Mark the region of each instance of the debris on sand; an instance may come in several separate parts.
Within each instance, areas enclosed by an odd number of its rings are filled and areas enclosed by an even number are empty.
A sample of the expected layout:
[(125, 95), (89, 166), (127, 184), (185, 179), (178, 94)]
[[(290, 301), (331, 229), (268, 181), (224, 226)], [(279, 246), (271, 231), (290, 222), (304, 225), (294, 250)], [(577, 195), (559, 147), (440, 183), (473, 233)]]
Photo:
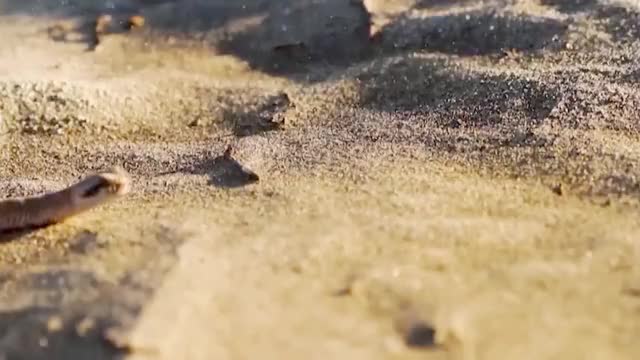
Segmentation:
[(76, 332), (78, 336), (83, 337), (88, 335), (90, 331), (94, 329), (96, 323), (95, 319), (94, 319), (90, 317), (86, 317), (76, 324)]
[(47, 330), (51, 333), (60, 331), (63, 327), (63, 321), (61, 317), (59, 316), (53, 316), (48, 319), (47, 324)]
[(101, 44), (102, 38), (108, 32), (113, 20), (112, 16), (108, 14), (102, 14), (96, 18), (93, 29), (93, 34), (89, 46), (89, 51), (94, 51), (98, 50), (99, 45)]
[(286, 119), (285, 114), (288, 109), (295, 107), (287, 94), (283, 92), (268, 97), (258, 109), (242, 117), (240, 121), (235, 124), (234, 134), (237, 136), (248, 136), (257, 134), (263, 132), (281, 130), (284, 128)]
[(270, 129), (280, 129), (285, 123), (285, 119), (283, 115), (293, 105), (289, 97), (286, 93), (282, 92), (267, 99), (266, 103), (258, 111), (258, 119), (263, 126)]
[(123, 355), (129, 355), (134, 354), (151, 356), (156, 357), (160, 354), (156, 348), (135, 346), (129, 342), (125, 335), (116, 329), (110, 328), (103, 332), (101, 338), (103, 345), (116, 351), (116, 353)]
[(431, 324), (412, 312), (407, 312), (398, 317), (395, 322), (395, 326), (397, 330), (402, 336), (406, 346), (416, 348), (432, 348), (436, 346), (436, 331)]
[(254, 172), (241, 164), (233, 158), (232, 154), (233, 150), (232, 146), (228, 146), (222, 155), (214, 159), (210, 175), (210, 183), (215, 186), (228, 188), (233, 187), (239, 187), (255, 183), (260, 180), (259, 176)]
[(563, 193), (563, 188), (562, 183), (558, 183), (551, 187), (552, 192), (557, 195), (560, 196), (562, 196), (564, 192)]
[(350, 274), (342, 280), (340, 285), (336, 286), (334, 290), (330, 294), (336, 297), (345, 297), (353, 295), (355, 286), (358, 279), (356, 274)]
[(55, 41), (66, 42), (78, 42), (80, 41), (89, 43), (87, 51), (98, 51), (106, 35), (130, 32), (145, 26), (147, 20), (141, 15), (131, 15), (127, 17), (126, 15), (115, 15), (103, 13), (92, 20), (84, 21), (79, 24), (77, 24), (72, 21), (62, 21), (48, 27), (46, 31), (49, 38)]
[(405, 334), (405, 341), (408, 346), (417, 347), (429, 347), (435, 345), (435, 330), (429, 325), (425, 323), (420, 322), (416, 322), (409, 328)]
[(355, 0), (351, 3), (356, 6), (360, 6), (366, 14), (369, 30), (369, 40), (373, 42), (377, 42), (381, 41), (383, 29), (397, 18), (401, 14), (405, 13), (412, 5), (412, 1), (398, 0), (392, 2), (379, 0)]
[(68, 21), (61, 21), (47, 28), (47, 33), (50, 38), (55, 41), (68, 41), (69, 35), (71, 33), (74, 31), (74, 26), (72, 22)]
[(145, 23), (145, 19), (143, 16), (139, 15), (134, 15), (130, 17), (129, 17), (125, 25), (126, 30), (130, 31), (143, 27)]

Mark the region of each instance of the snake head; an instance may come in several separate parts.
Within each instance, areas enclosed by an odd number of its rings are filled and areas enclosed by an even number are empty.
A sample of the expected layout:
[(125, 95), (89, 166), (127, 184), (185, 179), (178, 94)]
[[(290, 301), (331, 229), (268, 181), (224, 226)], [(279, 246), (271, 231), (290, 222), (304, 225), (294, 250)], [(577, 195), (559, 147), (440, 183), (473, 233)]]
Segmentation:
[(130, 179), (127, 173), (121, 167), (116, 167), (108, 171), (88, 176), (70, 188), (73, 201), (76, 205), (85, 209), (90, 208), (119, 196), (127, 194), (130, 190)]

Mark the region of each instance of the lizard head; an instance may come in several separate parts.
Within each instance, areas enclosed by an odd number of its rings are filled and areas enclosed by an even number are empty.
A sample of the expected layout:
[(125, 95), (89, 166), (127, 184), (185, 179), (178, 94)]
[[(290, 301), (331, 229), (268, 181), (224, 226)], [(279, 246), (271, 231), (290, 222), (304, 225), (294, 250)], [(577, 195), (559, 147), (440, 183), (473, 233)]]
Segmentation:
[(70, 187), (71, 196), (76, 206), (86, 209), (90, 208), (117, 197), (127, 194), (130, 190), (130, 179), (127, 173), (121, 167), (114, 167), (108, 171), (91, 175), (86, 177)]

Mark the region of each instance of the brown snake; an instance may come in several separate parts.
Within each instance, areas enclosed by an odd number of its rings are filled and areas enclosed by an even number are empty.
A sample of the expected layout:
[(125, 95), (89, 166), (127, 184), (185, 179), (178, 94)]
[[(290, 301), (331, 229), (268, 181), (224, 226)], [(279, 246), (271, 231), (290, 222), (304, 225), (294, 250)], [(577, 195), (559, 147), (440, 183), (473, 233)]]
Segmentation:
[(20, 198), (13, 198), (0, 200), (0, 233), (25, 230), (43, 227), (61, 222), (68, 218), (89, 210), (128, 193), (130, 189), (130, 179), (128, 175), (122, 168), (117, 167), (105, 172), (99, 173), (88, 176), (76, 183), (61, 190), (40, 195)]

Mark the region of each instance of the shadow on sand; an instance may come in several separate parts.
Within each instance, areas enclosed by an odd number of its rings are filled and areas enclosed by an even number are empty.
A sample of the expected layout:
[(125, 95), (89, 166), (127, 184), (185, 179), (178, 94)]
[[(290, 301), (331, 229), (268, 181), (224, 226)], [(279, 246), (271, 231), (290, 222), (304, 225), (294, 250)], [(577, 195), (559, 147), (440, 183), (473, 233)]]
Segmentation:
[(259, 182), (259, 177), (256, 173), (249, 169), (232, 157), (232, 147), (228, 146), (223, 154), (210, 159), (206, 159), (188, 167), (184, 167), (171, 171), (162, 173), (157, 175), (165, 175), (177, 172), (187, 173), (197, 175), (207, 175), (209, 178), (209, 185), (221, 188), (237, 188), (242, 187)]
[[(375, 57), (411, 50), (461, 55), (496, 54), (511, 50), (534, 51), (562, 46), (568, 25), (555, 19), (496, 12), (490, 9), (416, 18), (401, 16), (382, 29), (381, 39), (371, 39), (369, 31), (372, 17), (360, 1), (328, 0), (317, 1), (305, 0), (286, 0), (282, 1), (252, 0), (233, 2), (220, 0), (146, 1), (121, 0), (112, 2), (90, 1), (68, 1), (56, 6), (33, 0), (19, 2), (4, 0), (4, 13), (54, 14), (93, 22), (99, 14), (111, 14), (116, 22), (122, 23), (127, 15), (142, 14), (146, 19), (145, 28), (135, 34), (152, 42), (180, 38), (212, 47), (219, 54), (233, 55), (247, 62), (253, 68), (269, 74), (305, 81), (321, 81), (326, 78), (314, 68), (325, 66), (332, 68), (344, 68)], [(427, 1), (417, 6), (434, 6), (434, 1)]]

